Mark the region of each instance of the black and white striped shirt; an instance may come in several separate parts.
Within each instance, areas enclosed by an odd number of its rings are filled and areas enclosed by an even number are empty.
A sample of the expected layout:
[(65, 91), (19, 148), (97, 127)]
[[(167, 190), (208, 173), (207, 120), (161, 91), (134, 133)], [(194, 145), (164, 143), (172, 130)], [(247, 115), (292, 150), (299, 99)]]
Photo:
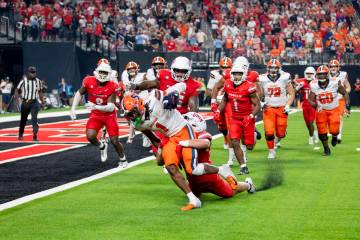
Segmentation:
[(18, 90), (21, 91), (22, 95), (22, 98), (26, 100), (39, 100), (39, 91), (42, 91), (43, 89), (42, 83), (40, 79), (36, 78), (32, 80), (27, 79), (26, 75), (20, 82), (17, 87)]

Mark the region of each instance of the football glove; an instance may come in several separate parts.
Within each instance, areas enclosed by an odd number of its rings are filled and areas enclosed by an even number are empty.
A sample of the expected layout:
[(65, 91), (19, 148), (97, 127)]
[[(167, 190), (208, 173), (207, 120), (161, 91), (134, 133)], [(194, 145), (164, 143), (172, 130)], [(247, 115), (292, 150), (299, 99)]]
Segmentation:
[(171, 110), (176, 108), (177, 107), (177, 103), (179, 99), (179, 93), (176, 91), (169, 93), (168, 95), (164, 96), (163, 101), (163, 103), (164, 109)]
[(220, 122), (221, 118), (220, 111), (218, 110), (214, 112), (213, 115), (213, 121), (217, 124)]
[(288, 105), (286, 105), (283, 111), (286, 115), (288, 115), (290, 111), (290, 106)]
[(211, 110), (213, 113), (217, 111), (218, 109), (218, 105), (215, 103), (211, 103)]
[(85, 106), (87, 110), (91, 111), (95, 109), (96, 104), (93, 103), (89, 101), (89, 102), (86, 103)]

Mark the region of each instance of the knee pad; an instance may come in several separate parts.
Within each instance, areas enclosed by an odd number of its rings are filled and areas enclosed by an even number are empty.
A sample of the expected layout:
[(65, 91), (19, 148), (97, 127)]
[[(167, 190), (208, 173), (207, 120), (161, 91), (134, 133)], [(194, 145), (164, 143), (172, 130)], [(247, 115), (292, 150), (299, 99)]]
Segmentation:
[(255, 145), (246, 145), (247, 150), (253, 150), (254, 146)]
[(275, 136), (273, 135), (265, 135), (265, 139), (268, 141), (271, 141), (275, 139)]
[(328, 139), (327, 134), (319, 134), (319, 139), (322, 141), (327, 141)]
[(203, 175), (205, 172), (204, 165), (203, 163), (199, 163), (192, 171), (192, 175), (198, 175), (196, 176)]

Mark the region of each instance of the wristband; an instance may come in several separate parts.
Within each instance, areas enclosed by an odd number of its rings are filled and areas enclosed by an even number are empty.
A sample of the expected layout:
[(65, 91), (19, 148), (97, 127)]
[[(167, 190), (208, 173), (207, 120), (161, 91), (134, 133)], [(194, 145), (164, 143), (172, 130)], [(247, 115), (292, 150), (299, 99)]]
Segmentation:
[(216, 103), (216, 99), (211, 99), (211, 104), (214, 103)]
[(252, 113), (248, 116), (252, 119), (254, 118), (254, 115)]

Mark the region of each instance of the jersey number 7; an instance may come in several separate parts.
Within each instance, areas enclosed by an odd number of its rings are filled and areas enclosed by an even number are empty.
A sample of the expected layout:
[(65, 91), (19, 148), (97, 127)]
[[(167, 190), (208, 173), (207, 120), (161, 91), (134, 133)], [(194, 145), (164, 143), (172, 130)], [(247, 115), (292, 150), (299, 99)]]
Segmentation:
[(279, 87), (275, 87), (271, 88), (268, 88), (268, 91), (269, 97), (280, 97), (281, 92), (281, 88)]

